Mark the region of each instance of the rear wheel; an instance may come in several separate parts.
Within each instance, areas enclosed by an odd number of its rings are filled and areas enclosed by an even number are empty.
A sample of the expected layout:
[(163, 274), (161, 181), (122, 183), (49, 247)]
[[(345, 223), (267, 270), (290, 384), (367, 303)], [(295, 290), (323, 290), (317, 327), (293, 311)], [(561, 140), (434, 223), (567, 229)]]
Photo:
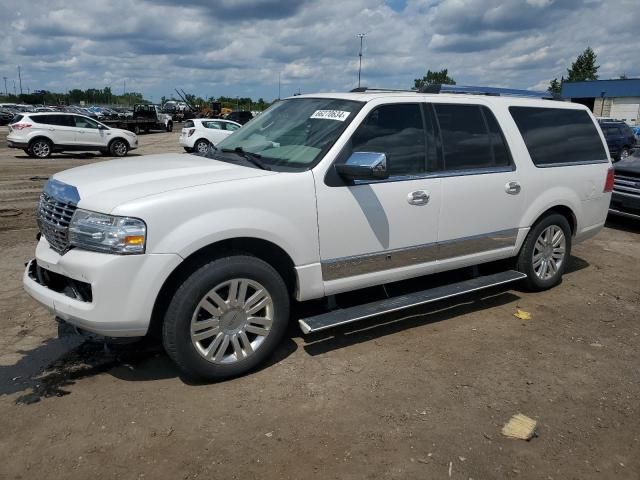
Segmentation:
[(244, 374), (262, 363), (273, 353), (285, 332), (289, 318), (289, 296), (284, 282), (280, 275), (266, 262), (251, 256), (238, 255), (212, 261), (191, 274), (175, 293), (165, 316), (163, 327), (163, 344), (168, 354), (186, 375), (209, 380), (216, 380)]
[(168, 132), (172, 132), (173, 128), (173, 124), (172, 122), (168, 122), (166, 126), (166, 131)]
[(194, 150), (198, 153), (202, 154), (206, 154), (207, 153), (209, 149), (211, 144), (205, 139), (199, 139), (194, 145)]
[(130, 130), (137, 135), (140, 134), (140, 129), (139, 125), (135, 124), (137, 125), (133, 125)]
[(118, 157), (122, 157), (126, 155), (129, 149), (128, 144), (124, 140), (120, 139), (116, 139), (111, 142), (109, 146), (109, 150), (111, 154)]
[(190, 153), (194, 151), (193, 148), (187, 147), (183, 147), (186, 152)]
[(533, 291), (540, 291), (548, 289), (560, 283), (570, 257), (571, 245), (571, 231), (570, 226), (566, 218), (559, 214), (550, 214), (542, 219), (532, 227), (519, 254), (517, 266), (519, 270), (527, 275), (526, 286)]
[(34, 157), (39, 158), (46, 158), (50, 156), (52, 152), (52, 144), (49, 140), (45, 139), (36, 139), (29, 145), (29, 150)]

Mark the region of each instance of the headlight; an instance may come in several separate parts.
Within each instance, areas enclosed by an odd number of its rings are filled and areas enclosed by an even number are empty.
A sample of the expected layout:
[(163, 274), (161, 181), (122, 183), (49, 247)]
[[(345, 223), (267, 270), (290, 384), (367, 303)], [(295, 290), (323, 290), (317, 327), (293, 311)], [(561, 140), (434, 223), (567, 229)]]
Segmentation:
[(144, 254), (146, 241), (146, 224), (138, 218), (114, 216), (78, 209), (73, 216), (69, 228), (69, 238), (70, 244), (83, 249), (107, 253), (124, 254)]

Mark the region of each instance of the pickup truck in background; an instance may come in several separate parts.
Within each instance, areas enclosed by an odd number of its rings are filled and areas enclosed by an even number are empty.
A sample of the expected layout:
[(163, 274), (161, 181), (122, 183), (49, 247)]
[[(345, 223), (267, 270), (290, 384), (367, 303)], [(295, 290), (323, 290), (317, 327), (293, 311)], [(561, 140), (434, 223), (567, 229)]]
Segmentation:
[(133, 113), (131, 117), (107, 120), (101, 121), (106, 125), (131, 131), (137, 134), (141, 132), (149, 133), (152, 130), (158, 130), (170, 132), (173, 130), (173, 120), (171, 115), (162, 112), (161, 108), (157, 105), (149, 104), (136, 104), (133, 109)]

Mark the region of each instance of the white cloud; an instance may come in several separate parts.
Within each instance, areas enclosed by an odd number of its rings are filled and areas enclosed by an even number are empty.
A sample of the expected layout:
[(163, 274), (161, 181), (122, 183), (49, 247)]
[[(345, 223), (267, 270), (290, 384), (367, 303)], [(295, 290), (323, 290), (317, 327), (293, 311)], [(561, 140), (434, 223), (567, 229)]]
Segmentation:
[(429, 70), (445, 68), (461, 84), (544, 88), (552, 78), (566, 75), (566, 67), (589, 45), (598, 53), (601, 78), (615, 77), (623, 72), (630, 76), (640, 75), (636, 49), (636, 19), (640, 17), (640, 3), (635, 0), (448, 0), (408, 0), (405, 7), (393, 9), (383, 0), (347, 0), (324, 2), (309, 0), (217, 0), (186, 0), (182, 3), (166, 0), (113, 0), (109, 2), (87, 2), (83, 0), (33, 0), (19, 4), (14, 0), (0, 0), (0, 31), (5, 32), (0, 47), (0, 76), (16, 77), (17, 64), (23, 67), (23, 84), (33, 89), (61, 90), (107, 86), (119, 90), (125, 80), (129, 89), (141, 89), (151, 97), (170, 96), (175, 87), (203, 96), (233, 95), (275, 98), (279, 72), (284, 93), (341, 90), (356, 86), (359, 43), (355, 33), (366, 32), (362, 83), (376, 86), (411, 87), (414, 79)]

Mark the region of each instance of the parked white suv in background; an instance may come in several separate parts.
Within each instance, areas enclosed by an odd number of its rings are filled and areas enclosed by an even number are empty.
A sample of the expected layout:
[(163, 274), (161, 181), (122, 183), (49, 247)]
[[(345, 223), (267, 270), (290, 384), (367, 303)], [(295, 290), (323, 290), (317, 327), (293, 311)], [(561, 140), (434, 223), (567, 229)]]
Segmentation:
[(119, 157), (125, 156), (127, 152), (138, 147), (138, 139), (135, 134), (126, 130), (109, 127), (95, 120), (85, 116), (67, 113), (25, 113), (16, 116), (9, 125), (8, 146), (24, 150), (30, 156), (40, 158), (48, 158), (53, 152), (74, 151), (97, 151)]
[(87, 165), (56, 174), (46, 185), (36, 214), (41, 233), (34, 260), (29, 262), (24, 275), (25, 290), (62, 320), (87, 331), (111, 337), (133, 337), (161, 331), (166, 351), (186, 374), (213, 380), (241, 374), (263, 363), (281, 341), (290, 319), (290, 301), (308, 301), (368, 287), (406, 280), (455, 269), (458, 283), (430, 288), (430, 277), (401, 283), (414, 289), (398, 297), (328, 311), (298, 320), (304, 334), (495, 285), (518, 281), (535, 291), (557, 286), (569, 263), (572, 244), (595, 235), (605, 224), (614, 177), (604, 139), (595, 118), (580, 104), (509, 97), (364, 91), (298, 96), (279, 102), (203, 156), (166, 154)]
[(243, 126), (235, 122), (221, 119), (192, 119), (185, 122), (183, 126), (179, 140), (180, 145), (184, 147), (185, 151), (190, 152), (206, 153), (209, 149), (211, 145), (216, 145), (225, 138)]

